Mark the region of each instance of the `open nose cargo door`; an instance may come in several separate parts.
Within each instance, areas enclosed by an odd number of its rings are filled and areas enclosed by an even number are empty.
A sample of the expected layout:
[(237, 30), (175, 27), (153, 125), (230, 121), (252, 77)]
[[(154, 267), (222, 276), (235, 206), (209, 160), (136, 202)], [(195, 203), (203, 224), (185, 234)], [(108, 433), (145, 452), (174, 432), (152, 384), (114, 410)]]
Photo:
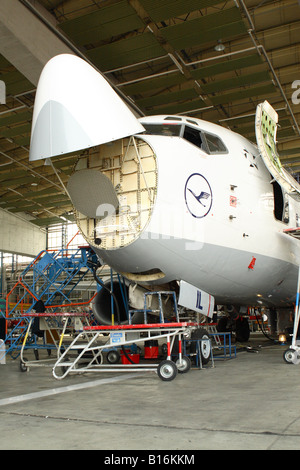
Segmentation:
[(113, 89), (104, 77), (85, 61), (75, 55), (67, 54), (61, 54), (51, 59), (44, 68), (40, 77), (36, 94), (32, 124), (30, 151), (29, 161), (34, 161), (78, 151), (145, 131), (143, 127), (129, 108)]

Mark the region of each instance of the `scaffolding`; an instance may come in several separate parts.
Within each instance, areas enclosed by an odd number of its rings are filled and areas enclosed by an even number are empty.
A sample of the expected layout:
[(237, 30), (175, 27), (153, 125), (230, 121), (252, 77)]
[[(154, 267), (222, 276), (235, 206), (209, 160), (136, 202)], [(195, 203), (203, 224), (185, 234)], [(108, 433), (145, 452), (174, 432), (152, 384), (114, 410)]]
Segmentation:
[[(76, 249), (46, 250), (41, 251), (35, 259), (24, 269), (19, 278), (6, 297), (5, 320), (5, 354), (10, 354), (13, 359), (19, 356), (26, 333), (26, 348), (38, 349), (38, 339), (36, 334), (28, 336), (28, 328), (32, 321), (30, 314), (38, 301), (42, 300), (46, 312), (56, 312), (62, 309), (83, 308), (89, 304), (96, 294), (84, 301), (80, 296), (82, 292), (79, 288), (88, 277), (90, 286), (92, 282), (95, 290), (94, 279), (91, 275), (98, 264), (97, 256), (89, 246), (81, 246)], [(50, 349), (54, 346), (47, 345), (44, 339), (43, 348)]]

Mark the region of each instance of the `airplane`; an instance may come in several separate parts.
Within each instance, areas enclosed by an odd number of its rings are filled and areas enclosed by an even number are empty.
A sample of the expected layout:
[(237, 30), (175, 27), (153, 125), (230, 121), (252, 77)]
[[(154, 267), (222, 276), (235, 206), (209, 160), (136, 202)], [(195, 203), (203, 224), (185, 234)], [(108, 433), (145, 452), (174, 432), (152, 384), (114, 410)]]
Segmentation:
[[(129, 284), (129, 300), (135, 308), (143, 306), (140, 294), (146, 290), (159, 291), (176, 291), (179, 305), (211, 319), (217, 306), (225, 306), (233, 319), (250, 306), (284, 314), (291, 309), (295, 300), (300, 253), (297, 239), (288, 233), (300, 226), (300, 185), (282, 166), (276, 150), (276, 135), (278, 115), (267, 101), (258, 105), (255, 124), (257, 144), (226, 128), (191, 116), (175, 115), (157, 115), (138, 117), (110, 85), (104, 77), (88, 63), (75, 55), (62, 54), (51, 59), (43, 69), (37, 89), (33, 115), (30, 154), (30, 162), (78, 152), (80, 157), (65, 189), (71, 199), (79, 229), (100, 260), (125, 277)], [(106, 292), (102, 289), (96, 296), (93, 307), (96, 318), (103, 324), (111, 324), (111, 312)], [(125, 312), (121, 312), (120, 321), (127, 321)]]

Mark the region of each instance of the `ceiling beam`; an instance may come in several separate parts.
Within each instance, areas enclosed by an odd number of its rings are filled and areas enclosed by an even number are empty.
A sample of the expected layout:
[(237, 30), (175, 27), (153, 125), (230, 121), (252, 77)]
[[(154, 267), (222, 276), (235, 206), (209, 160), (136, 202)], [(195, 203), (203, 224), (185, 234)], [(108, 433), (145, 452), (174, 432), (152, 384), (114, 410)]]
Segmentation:
[(18, 0), (1, 0), (0, 5), (0, 53), (22, 73), (32, 84), (36, 86), (42, 69), (49, 59), (58, 54), (65, 53), (72, 53), (71, 49), (67, 46)]

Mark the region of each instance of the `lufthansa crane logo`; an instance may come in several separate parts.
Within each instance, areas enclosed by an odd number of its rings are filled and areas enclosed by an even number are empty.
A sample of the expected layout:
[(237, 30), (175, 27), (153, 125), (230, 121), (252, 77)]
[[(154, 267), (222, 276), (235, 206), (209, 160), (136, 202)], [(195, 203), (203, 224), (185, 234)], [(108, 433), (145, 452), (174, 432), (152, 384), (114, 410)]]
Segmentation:
[(209, 212), (211, 208), (212, 204), (212, 191), (209, 183), (204, 176), (198, 173), (192, 173), (187, 180), (185, 186), (185, 201), (188, 209), (192, 216), (198, 218), (202, 218), (206, 216)]

